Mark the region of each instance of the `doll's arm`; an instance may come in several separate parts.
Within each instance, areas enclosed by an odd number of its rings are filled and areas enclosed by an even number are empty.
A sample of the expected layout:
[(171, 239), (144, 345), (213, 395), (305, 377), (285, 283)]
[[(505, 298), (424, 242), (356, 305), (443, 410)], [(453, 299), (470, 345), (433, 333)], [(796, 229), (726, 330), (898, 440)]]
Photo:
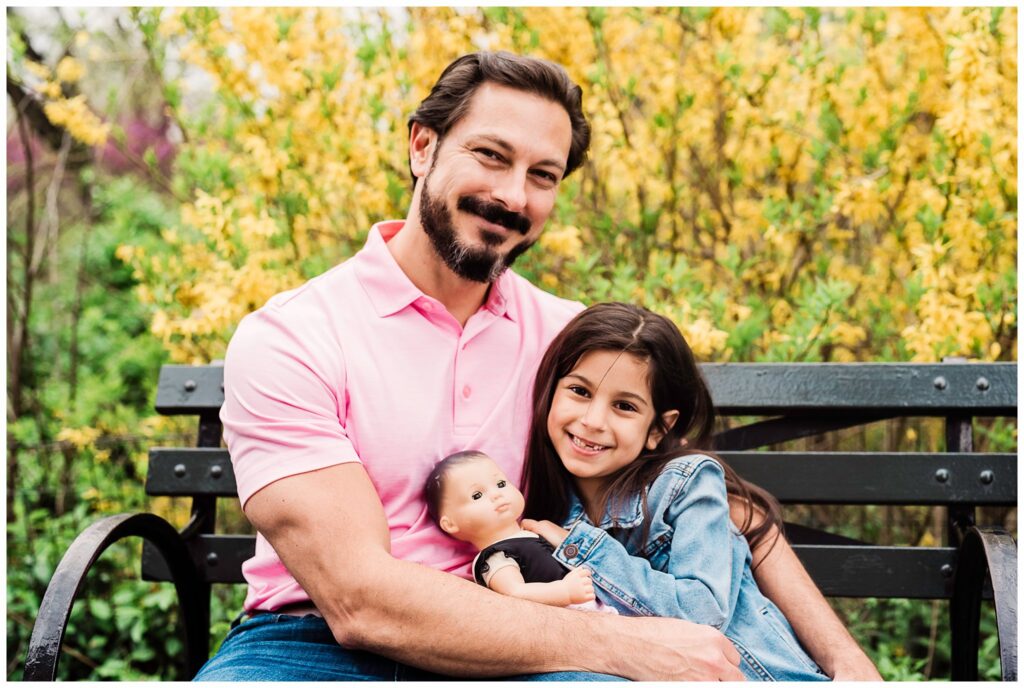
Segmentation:
[(544, 583), (529, 583), (525, 582), (520, 569), (515, 566), (507, 566), (495, 571), (488, 581), (488, 587), (499, 593), (544, 604), (561, 607), (595, 600), (590, 570), (583, 568), (571, 570), (563, 579)]

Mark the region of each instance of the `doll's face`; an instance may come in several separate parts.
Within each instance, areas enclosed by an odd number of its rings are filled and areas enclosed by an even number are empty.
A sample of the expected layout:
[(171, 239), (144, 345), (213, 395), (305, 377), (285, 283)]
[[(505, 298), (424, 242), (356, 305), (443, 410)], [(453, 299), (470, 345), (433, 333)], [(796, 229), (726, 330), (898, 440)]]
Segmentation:
[(452, 467), (445, 476), (440, 511), (439, 525), (444, 531), (460, 540), (475, 541), (516, 524), (524, 509), (524, 499), (521, 493), (508, 479), (498, 465), (489, 458), (482, 457)]

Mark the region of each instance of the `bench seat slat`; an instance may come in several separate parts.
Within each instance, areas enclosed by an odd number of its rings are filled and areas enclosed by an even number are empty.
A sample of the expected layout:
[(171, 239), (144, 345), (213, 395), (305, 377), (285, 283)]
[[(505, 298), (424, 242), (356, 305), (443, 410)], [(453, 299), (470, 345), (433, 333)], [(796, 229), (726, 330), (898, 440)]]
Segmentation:
[[(875, 597), (950, 598), (952, 581), (942, 573), (942, 565), (955, 565), (956, 549), (948, 548), (806, 545), (795, 544), (794, 549), (824, 594), (834, 596)], [(201, 535), (191, 552), (193, 559), (207, 581), (213, 583), (243, 583), (240, 565), (254, 554), (255, 536), (225, 535)], [(143, 579), (151, 581), (169, 581), (168, 569), (154, 548), (143, 546)]]
[[(766, 489), (784, 503), (814, 504), (985, 505), (1016, 505), (1017, 456), (1009, 453), (884, 453), (862, 452), (721, 452), (721, 456), (743, 477)], [(935, 477), (940, 469), (947, 470), (947, 479), (942, 483)], [(982, 482), (982, 471), (992, 471), (992, 482)]]
[[(789, 415), (829, 413), (838, 414), (856, 411), (905, 415), (944, 416), (962, 412), (977, 416), (1015, 416), (1017, 403), (1016, 362), (919, 364), (893, 363), (704, 363), (701, 369), (710, 387), (716, 408), (721, 415)], [(223, 366), (164, 365), (161, 370), (155, 409), (165, 415), (216, 413), (223, 401)], [(943, 378), (944, 384), (936, 385), (937, 378)]]

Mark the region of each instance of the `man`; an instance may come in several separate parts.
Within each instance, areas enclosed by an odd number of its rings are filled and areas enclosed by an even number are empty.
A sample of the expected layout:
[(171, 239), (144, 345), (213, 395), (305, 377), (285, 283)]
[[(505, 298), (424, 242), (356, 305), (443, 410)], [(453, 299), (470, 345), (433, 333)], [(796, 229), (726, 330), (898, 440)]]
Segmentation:
[[(280, 294), (242, 322), (227, 351), (223, 419), (245, 513), (259, 532), (255, 557), (246, 563), (248, 621), (233, 629), (218, 653), (199, 674), (200, 679), (371, 679), (517, 676), (545, 680), (595, 678), (741, 680), (738, 653), (718, 631), (676, 619), (628, 618), (548, 607), (491, 593), (469, 581), (470, 548), (443, 535), (430, 519), (420, 491), (435, 461), (459, 449), (484, 450), (510, 475), (520, 475), (529, 417), (530, 386), (540, 357), (555, 334), (582, 306), (543, 293), (506, 268), (539, 237), (554, 203), (560, 181), (582, 163), (590, 133), (581, 108), (581, 91), (557, 64), (503, 53), (477, 53), (452, 62), (410, 120), (410, 168), (416, 183), (407, 220), (377, 224), (360, 254), (295, 290)], [(785, 545), (779, 545), (758, 569), (761, 586), (783, 608), (817, 660), (836, 677), (868, 676), (866, 661)]]

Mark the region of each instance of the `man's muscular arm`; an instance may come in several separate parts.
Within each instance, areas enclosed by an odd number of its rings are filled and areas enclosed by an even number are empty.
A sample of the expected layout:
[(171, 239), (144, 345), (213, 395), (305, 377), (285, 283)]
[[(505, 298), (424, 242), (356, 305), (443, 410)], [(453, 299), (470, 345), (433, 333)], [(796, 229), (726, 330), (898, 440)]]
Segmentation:
[[(817, 587), (789, 544), (774, 527), (753, 550), (754, 576), (762, 592), (777, 605), (792, 626), (800, 641), (823, 670), (835, 680), (855, 680), (882, 681), (876, 668), (853, 638)], [(745, 503), (734, 499), (731, 503), (731, 518), (739, 526), (743, 524)], [(755, 526), (764, 515), (755, 509)]]
[(739, 657), (728, 641), (714, 629), (674, 619), (630, 618), (560, 609), (500, 595), (457, 577), (390, 557), (388, 526), (377, 493), (360, 463), (346, 463), (278, 480), (258, 491), (245, 504), (245, 515), (266, 538), (324, 616), (337, 640), (347, 647), (371, 651), (422, 668), (451, 675), (492, 676), (570, 670), (583, 670), (641, 679), (740, 680)]

